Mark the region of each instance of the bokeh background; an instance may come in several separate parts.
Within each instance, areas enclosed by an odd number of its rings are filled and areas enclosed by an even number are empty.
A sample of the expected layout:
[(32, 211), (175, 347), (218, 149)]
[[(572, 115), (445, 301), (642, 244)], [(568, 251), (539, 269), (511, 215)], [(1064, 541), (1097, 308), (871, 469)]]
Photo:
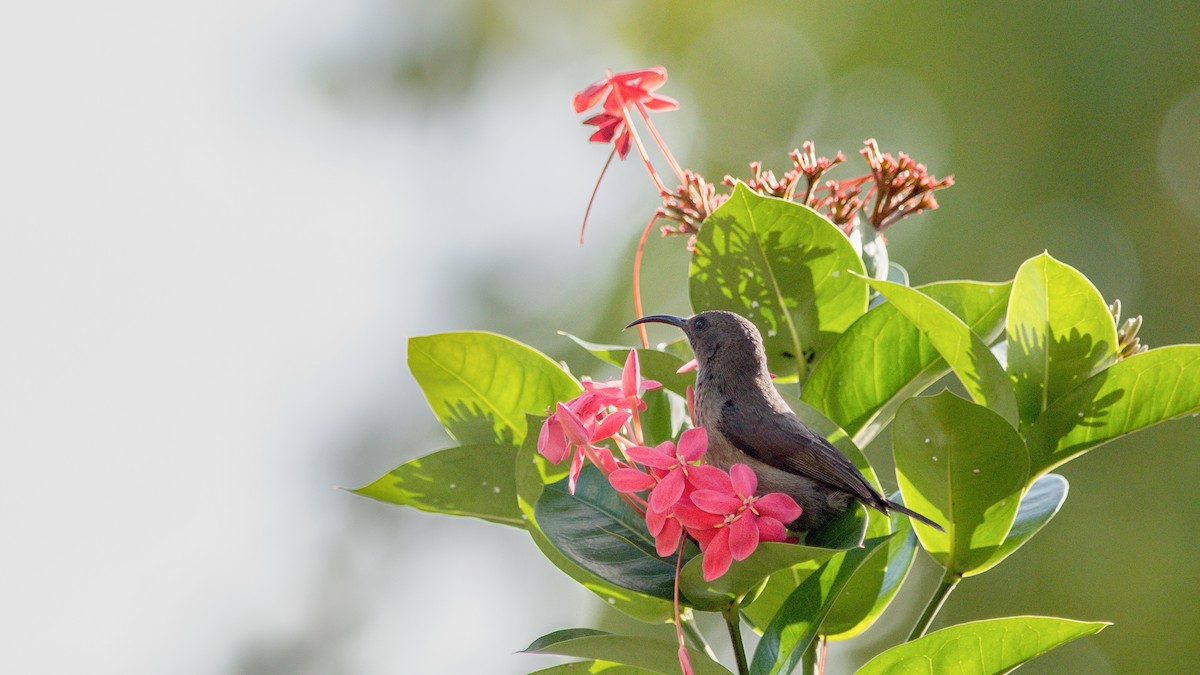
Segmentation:
[[(365, 484), (397, 464), (449, 444), (405, 369), (405, 338), (448, 329), (488, 329), (514, 336), (586, 372), (593, 365), (556, 330), (613, 343), (632, 314), (627, 276), (635, 238), (658, 200), (636, 161), (613, 166), (601, 190), (584, 248), (575, 246), (581, 214), (607, 148), (590, 145), (568, 98), (604, 72), (663, 64), (682, 109), (657, 119), (680, 161), (716, 180), (758, 158), (781, 171), (787, 151), (811, 138), (821, 152), (854, 154), (868, 136), (958, 179), (939, 209), (891, 230), (891, 253), (919, 283), (946, 278), (1011, 279), (1021, 261), (1048, 248), (1146, 320), (1141, 335), (1151, 345), (1200, 341), (1200, 4), (1072, 3), (551, 2), (346, 0), (133, 1), (24, 3), (1, 10), (0, 207), (0, 457), (0, 671), (15, 673), (521, 673), (553, 662), (512, 653), (556, 627), (622, 623), (543, 560), (521, 531), (389, 507), (333, 488)], [(1061, 469), (1073, 486), (1063, 511), (1033, 542), (999, 568), (961, 584), (938, 623), (1028, 613), (1114, 621), (1114, 626), (1030, 664), (1029, 672), (1196, 672), (1200, 662), (1199, 423), (1186, 419), (1105, 446)], [(834, 645), (829, 673), (847, 672), (906, 631), (936, 581), (934, 566), (922, 553), (902, 596), (858, 650)], [(648, 253), (648, 308), (687, 313), (683, 240), (652, 240)], [(886, 437), (867, 452), (886, 465)]]

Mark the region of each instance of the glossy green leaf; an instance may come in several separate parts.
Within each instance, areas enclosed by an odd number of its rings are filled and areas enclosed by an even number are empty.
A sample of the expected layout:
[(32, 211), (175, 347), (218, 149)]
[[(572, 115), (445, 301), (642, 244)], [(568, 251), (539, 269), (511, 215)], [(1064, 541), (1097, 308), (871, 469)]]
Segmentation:
[(1005, 559), (1023, 545), (1047, 524), (1057, 513), (1065, 501), (1068, 491), (1068, 483), (1065, 478), (1056, 474), (1045, 474), (1038, 478), (1022, 496), (1012, 527), (1002, 544), (986, 563), (977, 568), (976, 573), (989, 569)]
[(1022, 427), (1032, 424), (1048, 406), (1093, 374), (1114, 363), (1117, 338), (1114, 321), (1103, 298), (1089, 280), (1076, 270), (1044, 253), (1023, 263), (1014, 281), (1007, 322), (1007, 367), (1015, 389)]
[(820, 631), (822, 622), (840, 593), (863, 562), (886, 547), (880, 546), (887, 541), (887, 537), (867, 540), (862, 547), (841, 552), (824, 564), (820, 571), (807, 577), (788, 597), (765, 630), (754, 653), (750, 667), (751, 673), (760, 674), (791, 672), (808, 646)]
[(965, 400), (947, 391), (935, 396), (910, 399), (898, 411), (893, 429), (894, 456), (900, 486), (907, 506), (942, 524), (946, 531), (940, 532), (919, 522), (913, 524), (922, 545), (942, 566), (955, 573), (966, 576), (974, 573), (987, 563), (1004, 541), (1013, 523), (1029, 473), (1029, 461), (1024, 442), (1012, 426), (992, 410)]
[(517, 455), (516, 468), (516, 487), (519, 507), (526, 521), (526, 527), (539, 550), (555, 566), (616, 609), (643, 621), (659, 623), (669, 620), (673, 615), (672, 602), (619, 587), (603, 579), (570, 560), (552, 544), (540, 527), (536, 519), (535, 506), (546, 486), (562, 480), (567, 474), (567, 462), (553, 466), (536, 451), (537, 431), (545, 417), (527, 415), (528, 434)]
[(975, 401), (995, 411), (1016, 427), (1017, 421), (1016, 399), (1007, 375), (984, 341), (972, 331), (970, 327), (946, 308), (920, 291), (886, 281), (868, 280), (871, 287), (877, 290), (926, 336), (942, 358), (947, 362), (967, 391)]
[(573, 496), (565, 480), (547, 486), (535, 506), (535, 516), (539, 526), (556, 548), (572, 561), (614, 585), (664, 599), (673, 599), (676, 560), (659, 557), (643, 516), (631, 508), (610, 485), (601, 472), (593, 466), (587, 465), (580, 475)]
[(525, 433), (525, 413), (543, 413), (557, 401), (570, 399), (581, 391), (579, 384), (556, 364), (540, 352), (504, 336), (483, 332), (457, 332), (410, 338), (408, 345), (408, 365), (435, 414), (453, 438), (465, 445), (483, 444), (520, 445)]
[(533, 671), (528, 675), (593, 675), (599, 673), (606, 675), (643, 675), (656, 673), (654, 671), (602, 660), (587, 660), (562, 664), (539, 670)]
[(426, 511), (479, 518), (484, 520), (524, 528), (525, 522), (517, 504), (515, 479), (513, 469), (518, 449), (511, 446), (463, 446), (439, 451), (401, 465), (370, 484), (352, 491), (358, 494), (389, 503), (409, 506)]
[[(687, 361), (683, 358), (668, 352), (651, 349), (636, 348), (643, 378), (660, 382), (665, 388), (685, 397), (687, 387), (695, 383), (695, 371), (681, 374), (677, 372)], [(599, 359), (618, 368), (623, 368), (631, 347), (601, 344), (586, 341), (568, 333), (560, 332)], [(614, 379), (621, 376), (620, 369), (611, 374)]]
[(699, 231), (691, 264), (689, 289), (692, 306), (697, 311), (720, 309), (736, 312), (750, 319), (762, 333), (771, 371), (782, 377), (807, 372), (807, 362), (824, 352), (836, 337), (867, 310), (868, 291), (860, 276), (864, 266), (845, 236), (834, 225), (809, 208), (790, 201), (758, 195), (739, 182), (728, 201), (707, 218)]
[(1053, 403), (1026, 432), (1034, 474), (1044, 473), (1096, 446), (1123, 435), (1172, 419), (1200, 413), (1200, 345), (1176, 345), (1151, 350), (1120, 361), (1088, 379)]
[[(571, 629), (554, 632), (540, 638), (523, 651), (532, 654), (550, 654), (615, 662), (644, 669), (651, 672), (672, 675), (680, 672), (677, 643), (649, 638), (612, 634), (590, 629)], [(729, 675), (729, 671), (702, 653), (688, 648), (690, 660), (695, 673), (707, 675)]]
[(887, 540), (886, 550), (865, 560), (835, 600), (821, 627), (821, 632), (831, 640), (845, 640), (856, 636), (870, 628), (891, 602), (906, 578), (914, 560), (917, 547), (917, 540), (908, 517), (898, 512), (892, 512), (890, 519), (890, 531), (896, 533)]
[[(800, 398), (842, 426), (859, 447), (865, 447), (893, 419), (896, 410), (903, 401), (919, 393), (942, 377), (950, 369), (926, 336), (892, 304), (885, 302), (871, 310), (850, 327), (815, 366)], [(964, 281), (934, 283), (919, 287), (920, 291), (953, 313), (988, 345), (1003, 331), (1005, 313), (1009, 300), (1010, 282), (996, 284)]]
[(862, 667), (855, 675), (988, 675), (1006, 673), (1031, 659), (1077, 638), (1097, 633), (1110, 624), (1103, 622), (1085, 622), (1049, 617), (1019, 616), (964, 623), (940, 630), (913, 641), (901, 644), (878, 655)]
[(830, 549), (771, 542), (764, 542), (744, 561), (734, 561), (727, 573), (712, 581), (704, 581), (702, 569), (702, 556), (697, 556), (685, 564), (680, 575), (680, 590), (689, 605), (704, 611), (720, 611), (758, 586), (769, 576), (786, 569), (800, 581), (839, 551)]

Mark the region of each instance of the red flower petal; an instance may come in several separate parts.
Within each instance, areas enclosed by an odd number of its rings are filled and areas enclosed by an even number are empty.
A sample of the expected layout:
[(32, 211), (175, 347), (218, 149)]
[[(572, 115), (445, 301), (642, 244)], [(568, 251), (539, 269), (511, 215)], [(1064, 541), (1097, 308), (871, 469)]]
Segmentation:
[(568, 488), (569, 486), (569, 493), (573, 495), (575, 491), (577, 480), (582, 468), (584, 459), (584, 452), (577, 450), (572, 460), (569, 475)]
[(780, 521), (768, 516), (761, 516), (756, 519), (756, 523), (759, 531), (759, 541), (782, 542), (787, 539), (787, 531), (785, 525)]
[(636, 397), (638, 393), (641, 374), (638, 354), (636, 349), (631, 349), (624, 365), (622, 379), (622, 393), (627, 397)]
[(753, 470), (749, 466), (742, 464), (734, 464), (729, 471), (734, 488), (737, 493), (744, 498), (748, 498), (754, 496), (757, 486), (757, 477)]
[(669, 469), (677, 465), (675, 457), (675, 448), (673, 442), (667, 441), (654, 448), (643, 446), (634, 446), (625, 450), (626, 457), (646, 466), (663, 469)]
[(698, 490), (690, 495), (692, 502), (700, 509), (709, 513), (723, 515), (735, 513), (743, 504), (743, 500), (725, 493), (714, 490)]
[(654, 486), (656, 481), (652, 476), (632, 468), (622, 468), (614, 471), (609, 475), (609, 482), (616, 491), (623, 493), (634, 493), (646, 490)]
[(677, 454), (686, 461), (691, 462), (697, 461), (703, 456), (707, 449), (708, 442), (706, 429), (703, 427), (697, 427), (684, 431), (681, 435), (679, 440)]
[(607, 415), (591, 435), (589, 439), (589, 443), (594, 443), (611, 438), (616, 435), (630, 418), (631, 414), (629, 412), (619, 411), (614, 413)]
[(711, 581), (723, 575), (728, 569), (732, 560), (728, 541), (729, 537), (729, 528), (720, 528), (717, 532), (715, 537), (710, 541), (708, 546), (704, 553), (702, 568), (705, 581)]
[(558, 402), (556, 416), (570, 442), (576, 445), (588, 444), (590, 435), (582, 420), (572, 411), (566, 406)]
[(706, 531), (710, 532), (724, 521), (723, 515), (714, 514), (704, 511), (685, 500), (676, 504), (674, 508), (674, 515), (687, 530), (699, 539), (698, 533)]
[(756, 548), (759, 542), (759, 529), (755, 522), (755, 516), (749, 512), (743, 512), (742, 516), (729, 525), (729, 546), (732, 557), (739, 561), (746, 559)]
[(650, 508), (660, 512), (666, 512), (678, 502), (684, 491), (684, 478), (681, 471), (670, 471), (651, 492), (649, 502)]
[(725, 472), (714, 466), (702, 464), (702, 465), (687, 468), (688, 482), (697, 489), (707, 489), (729, 494), (733, 491), (730, 478)]
[(590, 85), (575, 95), (573, 99), (573, 108), (577, 114), (593, 107), (599, 102), (601, 98), (611, 90), (613, 84), (607, 79), (605, 79)]
[(789, 523), (800, 517), (802, 509), (792, 497), (783, 493), (770, 493), (756, 500), (753, 508), (761, 515), (776, 519), (783, 523)]
[(555, 464), (562, 462), (565, 458), (568, 450), (567, 441), (561, 426), (553, 414), (546, 419), (541, 428), (538, 441), (538, 451), (549, 461)]
[(682, 532), (682, 527), (676, 518), (667, 518), (664, 522), (661, 531), (655, 536), (656, 550), (659, 556), (665, 557), (675, 552), (678, 548)]

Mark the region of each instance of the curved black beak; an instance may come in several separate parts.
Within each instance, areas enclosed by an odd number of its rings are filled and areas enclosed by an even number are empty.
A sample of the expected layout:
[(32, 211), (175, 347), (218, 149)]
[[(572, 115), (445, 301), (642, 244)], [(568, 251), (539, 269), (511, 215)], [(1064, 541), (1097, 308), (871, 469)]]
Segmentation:
[(630, 323), (624, 328), (627, 329), (636, 325), (653, 322), (662, 323), (672, 325), (683, 330), (686, 324), (686, 319), (678, 316), (666, 314), (647, 315)]

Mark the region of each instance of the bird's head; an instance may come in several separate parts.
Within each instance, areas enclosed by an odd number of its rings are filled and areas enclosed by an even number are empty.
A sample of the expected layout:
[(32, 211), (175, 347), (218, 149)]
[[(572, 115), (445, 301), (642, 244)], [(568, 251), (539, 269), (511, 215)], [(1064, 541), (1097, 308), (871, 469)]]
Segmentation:
[(664, 314), (649, 315), (630, 323), (626, 328), (640, 324), (656, 322), (675, 326), (683, 331), (701, 368), (718, 364), (727, 364), (731, 367), (766, 371), (766, 357), (761, 336), (754, 324), (738, 314), (726, 311), (713, 310), (699, 313), (687, 318)]

